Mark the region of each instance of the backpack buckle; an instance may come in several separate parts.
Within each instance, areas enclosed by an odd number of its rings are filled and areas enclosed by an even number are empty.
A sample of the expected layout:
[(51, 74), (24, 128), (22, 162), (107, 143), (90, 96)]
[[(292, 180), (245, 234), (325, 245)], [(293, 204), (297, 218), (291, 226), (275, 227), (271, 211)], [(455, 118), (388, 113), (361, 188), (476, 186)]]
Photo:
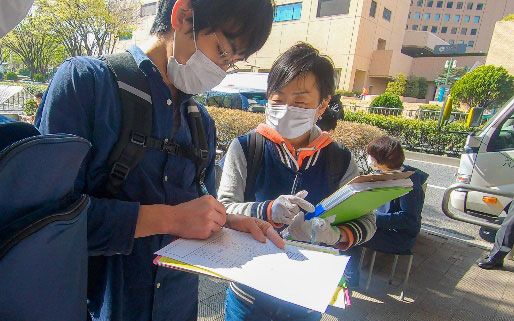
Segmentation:
[(162, 151), (172, 155), (179, 155), (180, 147), (181, 146), (177, 144), (172, 142), (164, 141), (162, 145)]
[(209, 151), (208, 150), (200, 149), (199, 150), (199, 155), (202, 160), (207, 160), (209, 155)]
[(130, 169), (129, 167), (119, 162), (115, 162), (113, 166), (110, 173), (110, 176), (116, 179), (123, 181), (125, 180), (129, 173)]
[(137, 132), (132, 132), (131, 135), (130, 141), (135, 144), (140, 146), (145, 147), (146, 145), (146, 136)]

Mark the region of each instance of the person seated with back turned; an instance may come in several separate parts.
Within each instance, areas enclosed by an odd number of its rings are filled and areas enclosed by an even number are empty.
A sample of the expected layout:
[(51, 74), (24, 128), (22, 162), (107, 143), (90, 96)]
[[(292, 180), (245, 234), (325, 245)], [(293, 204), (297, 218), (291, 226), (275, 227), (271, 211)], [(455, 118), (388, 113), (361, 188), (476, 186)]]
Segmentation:
[(413, 247), (421, 227), (421, 214), (425, 197), (425, 190), (424, 185), (427, 181), (429, 175), (418, 169), (404, 164), (405, 157), (403, 149), (398, 141), (388, 136), (383, 136), (370, 142), (367, 147), (368, 163), (373, 170), (378, 173), (386, 173), (411, 171), (415, 172), (410, 177), (413, 183), (413, 190), (407, 194), (392, 201), (375, 210), (377, 226), (377, 231), (371, 240), (366, 243), (366, 247), (383, 252), (390, 253), (399, 253), (407, 251)]

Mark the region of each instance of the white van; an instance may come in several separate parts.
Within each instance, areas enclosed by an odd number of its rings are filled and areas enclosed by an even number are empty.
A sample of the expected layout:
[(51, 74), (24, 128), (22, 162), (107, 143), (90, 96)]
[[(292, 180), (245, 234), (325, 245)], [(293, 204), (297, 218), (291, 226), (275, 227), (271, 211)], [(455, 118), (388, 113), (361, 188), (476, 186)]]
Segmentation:
[[(508, 209), (514, 194), (514, 97), (484, 125), (483, 129), (468, 136), (456, 178), (457, 183), (469, 184), (470, 189), (448, 187), (449, 200), (452, 207), (462, 212), (476, 216), (481, 215), (487, 218), (495, 218)], [(471, 191), (478, 188), (488, 192)], [(472, 223), (473, 221), (464, 220)], [(443, 202), (443, 211), (445, 205)]]

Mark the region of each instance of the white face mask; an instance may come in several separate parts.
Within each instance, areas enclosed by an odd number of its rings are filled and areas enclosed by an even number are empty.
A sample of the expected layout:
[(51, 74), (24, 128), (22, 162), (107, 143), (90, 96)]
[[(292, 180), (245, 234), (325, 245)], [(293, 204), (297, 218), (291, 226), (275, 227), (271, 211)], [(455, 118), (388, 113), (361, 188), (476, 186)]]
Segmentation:
[(26, 16), (34, 1), (35, 0), (0, 0), (0, 37), (2, 37), (6, 34), (12, 29)]
[(271, 105), (269, 102), (266, 108), (266, 124), (278, 131), (283, 138), (289, 139), (293, 139), (301, 136), (312, 129), (314, 127), (319, 106), (314, 109), (308, 109), (285, 105)]
[[(188, 94), (199, 94), (209, 90), (219, 85), (226, 76), (226, 72), (201, 52), (197, 46), (194, 24), (194, 12), (193, 15), (193, 38), (196, 50), (192, 56), (188, 60), (185, 64), (180, 64), (174, 57), (170, 57), (167, 68), (168, 77), (175, 87), (181, 91)], [(175, 53), (175, 37), (176, 33), (174, 34), (173, 52)]]
[(377, 164), (375, 159), (369, 155), (367, 155), (367, 163), (369, 167), (375, 170), (377, 168)]

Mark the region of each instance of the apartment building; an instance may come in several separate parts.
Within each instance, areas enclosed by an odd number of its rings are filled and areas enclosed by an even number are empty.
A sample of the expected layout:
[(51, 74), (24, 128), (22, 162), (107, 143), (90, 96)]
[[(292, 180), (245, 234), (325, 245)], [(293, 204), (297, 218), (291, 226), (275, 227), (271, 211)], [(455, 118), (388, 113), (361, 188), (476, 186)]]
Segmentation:
[(409, 0), (331, 0), (277, 0), (275, 20), (270, 37), (262, 49), (247, 60), (251, 66), (257, 66), (260, 71), (267, 71), (277, 56), (299, 41), (304, 41), (313, 45), (323, 53), (331, 57), (336, 68), (337, 75), (336, 82), (339, 88), (354, 90), (360, 90), (365, 86), (377, 87), (377, 83), (386, 83), (387, 79), (370, 77), (369, 71), (372, 66), (373, 53), (378, 50), (392, 50), (401, 48), (405, 31), (404, 29), (410, 4)]
[[(412, 17), (411, 0), (275, 0), (276, 8), (274, 22), (270, 36), (264, 47), (245, 61), (237, 64), (242, 71), (256, 71), (265, 72), (269, 70), (274, 60), (292, 45), (300, 41), (308, 42), (333, 59), (336, 70), (336, 85), (340, 89), (360, 91), (365, 86), (371, 94), (379, 94), (384, 91), (388, 82), (399, 73), (426, 77), (429, 81), (433, 81), (441, 71), (448, 57), (438, 54), (434, 50), (437, 45), (449, 45), (438, 35), (429, 31), (406, 29)], [(132, 44), (143, 44), (149, 37), (149, 33), (157, 8), (157, 0), (144, 0), (141, 9), (141, 22), (133, 33), (132, 38), (120, 42), (118, 50), (126, 48)], [(474, 55), (467, 54), (456, 58), (460, 67), (469, 67), (485, 62), (485, 54), (478, 53)], [(430, 100), (436, 87), (432, 84), (426, 98)], [(490, 6), (483, 0), (484, 4), (479, 11), (488, 12)], [(482, 44), (478, 40), (473, 48)], [(504, 4), (505, 0), (498, 0)]]
[(507, 15), (514, 12), (514, 0), (483, 0), (463, 1), (435, 0), (412, 0), (410, 4), (410, 10), (408, 16), (408, 20), (405, 26), (406, 30), (423, 31), (432, 33), (451, 44), (467, 44), (467, 52), (476, 53), (485, 53), (488, 51), (494, 29), (495, 23)]

